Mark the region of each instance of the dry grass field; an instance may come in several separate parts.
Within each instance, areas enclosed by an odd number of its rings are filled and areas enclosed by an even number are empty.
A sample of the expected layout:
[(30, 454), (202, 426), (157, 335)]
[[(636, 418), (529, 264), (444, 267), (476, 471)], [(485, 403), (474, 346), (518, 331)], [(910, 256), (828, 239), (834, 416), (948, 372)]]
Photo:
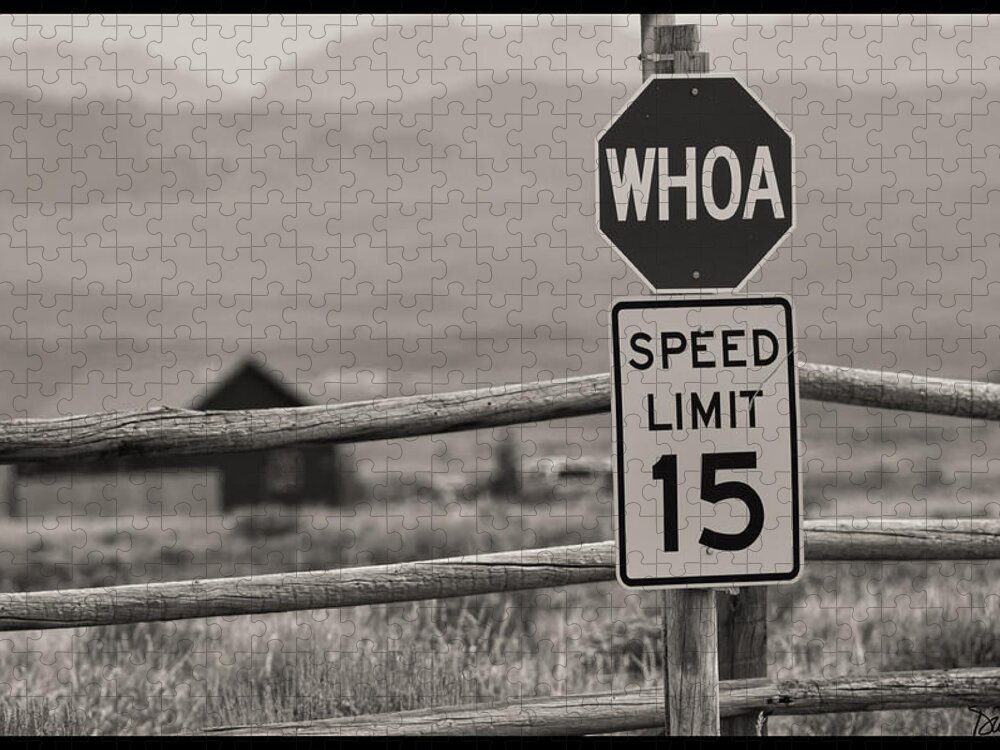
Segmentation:
[[(394, 605), (67, 630), (7, 633), (0, 636), (0, 734), (144, 734), (188, 732), (204, 727), (382, 712), (440, 705), (653, 686), (661, 676), (658, 595), (626, 591), (611, 583)], [(4, 521), (3, 590), (40, 589), (331, 567), (610, 538), (610, 501), (603, 491), (585, 487), (533, 505), (485, 499), (464, 504), (427, 498), (360, 507), (354, 512), (270, 510), (254, 517), (75, 518), (43, 531), (37, 518)], [(769, 590), (770, 677), (822, 677), (893, 670), (1000, 664), (1000, 602), (989, 590), (1000, 569), (994, 563), (856, 564), (809, 565), (800, 583)], [(772, 718), (771, 733), (953, 734), (971, 732), (973, 718), (967, 710), (950, 710)]]

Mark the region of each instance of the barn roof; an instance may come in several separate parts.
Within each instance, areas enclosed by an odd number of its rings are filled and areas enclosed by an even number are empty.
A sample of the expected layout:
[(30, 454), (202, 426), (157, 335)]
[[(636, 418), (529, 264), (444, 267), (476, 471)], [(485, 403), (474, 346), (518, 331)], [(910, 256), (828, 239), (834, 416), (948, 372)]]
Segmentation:
[(224, 410), (258, 408), (290, 407), (311, 405), (315, 402), (301, 396), (297, 391), (280, 380), (272, 370), (265, 368), (255, 357), (245, 357), (233, 366), (201, 396), (194, 399), (192, 408), (202, 410), (220, 409)]

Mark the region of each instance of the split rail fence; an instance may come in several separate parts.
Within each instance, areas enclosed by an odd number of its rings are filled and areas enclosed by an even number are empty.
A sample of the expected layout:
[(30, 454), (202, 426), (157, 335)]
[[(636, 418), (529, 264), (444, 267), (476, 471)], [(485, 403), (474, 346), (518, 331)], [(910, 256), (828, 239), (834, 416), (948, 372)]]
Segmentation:
[[(57, 464), (142, 455), (177, 455), (271, 448), (311, 442), (351, 442), (451, 432), (590, 415), (610, 410), (610, 378), (604, 374), (562, 380), (326, 406), (207, 412), (170, 408), (0, 422), (0, 464), (27, 461)], [(50, 629), (370, 605), (582, 584), (615, 580), (613, 541), (367, 567), (30, 593), (0, 593), (0, 631)], [(606, 733), (664, 726), (664, 694), (659, 690), (579, 695), (277, 724), (216, 728), (204, 731), (231, 734), (525, 734)], [(719, 716), (753, 718), (760, 715), (951, 707), (1000, 704), (1000, 668), (984, 668), (902, 672), (829, 680), (769, 681), (761, 676), (719, 680)], [(1000, 560), (1000, 519), (943, 519), (805, 520), (806, 561)], [(1000, 421), (1000, 385), (804, 363), (799, 365), (801, 396), (805, 399)]]

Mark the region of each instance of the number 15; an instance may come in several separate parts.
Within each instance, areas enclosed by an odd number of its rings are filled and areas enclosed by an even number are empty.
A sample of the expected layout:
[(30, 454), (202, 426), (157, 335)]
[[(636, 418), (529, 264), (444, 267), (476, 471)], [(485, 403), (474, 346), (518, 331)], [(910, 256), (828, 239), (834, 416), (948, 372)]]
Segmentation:
[[(758, 494), (746, 483), (735, 481), (716, 483), (716, 472), (720, 470), (756, 469), (756, 452), (728, 452), (704, 454), (702, 458), (701, 477), (701, 500), (713, 504), (734, 498), (744, 503), (749, 513), (749, 519), (745, 528), (740, 533), (730, 534), (703, 528), (699, 543), (707, 547), (725, 551), (738, 551), (748, 548), (757, 540), (763, 528), (764, 518), (763, 502)], [(667, 552), (678, 552), (678, 472), (676, 455), (661, 455), (653, 467), (653, 479), (664, 482), (664, 547)]]

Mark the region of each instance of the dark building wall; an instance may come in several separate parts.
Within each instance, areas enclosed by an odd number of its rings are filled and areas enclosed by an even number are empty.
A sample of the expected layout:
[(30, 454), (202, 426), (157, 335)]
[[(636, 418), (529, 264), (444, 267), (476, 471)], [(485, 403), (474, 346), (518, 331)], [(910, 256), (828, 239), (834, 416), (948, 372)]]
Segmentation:
[[(301, 446), (218, 456), (215, 460), (223, 475), (222, 509), (227, 512), (244, 505), (259, 503), (337, 503), (340, 497), (336, 446), (327, 445)], [(253, 360), (248, 360), (196, 405), (201, 410), (230, 410), (252, 408), (278, 408), (310, 405), (292, 390), (284, 385)]]
[(241, 506), (258, 503), (313, 504), (338, 504), (342, 498), (342, 487), (335, 446), (300, 446), (280, 449), (217, 456), (215, 460), (222, 473), (222, 510), (228, 512)]

